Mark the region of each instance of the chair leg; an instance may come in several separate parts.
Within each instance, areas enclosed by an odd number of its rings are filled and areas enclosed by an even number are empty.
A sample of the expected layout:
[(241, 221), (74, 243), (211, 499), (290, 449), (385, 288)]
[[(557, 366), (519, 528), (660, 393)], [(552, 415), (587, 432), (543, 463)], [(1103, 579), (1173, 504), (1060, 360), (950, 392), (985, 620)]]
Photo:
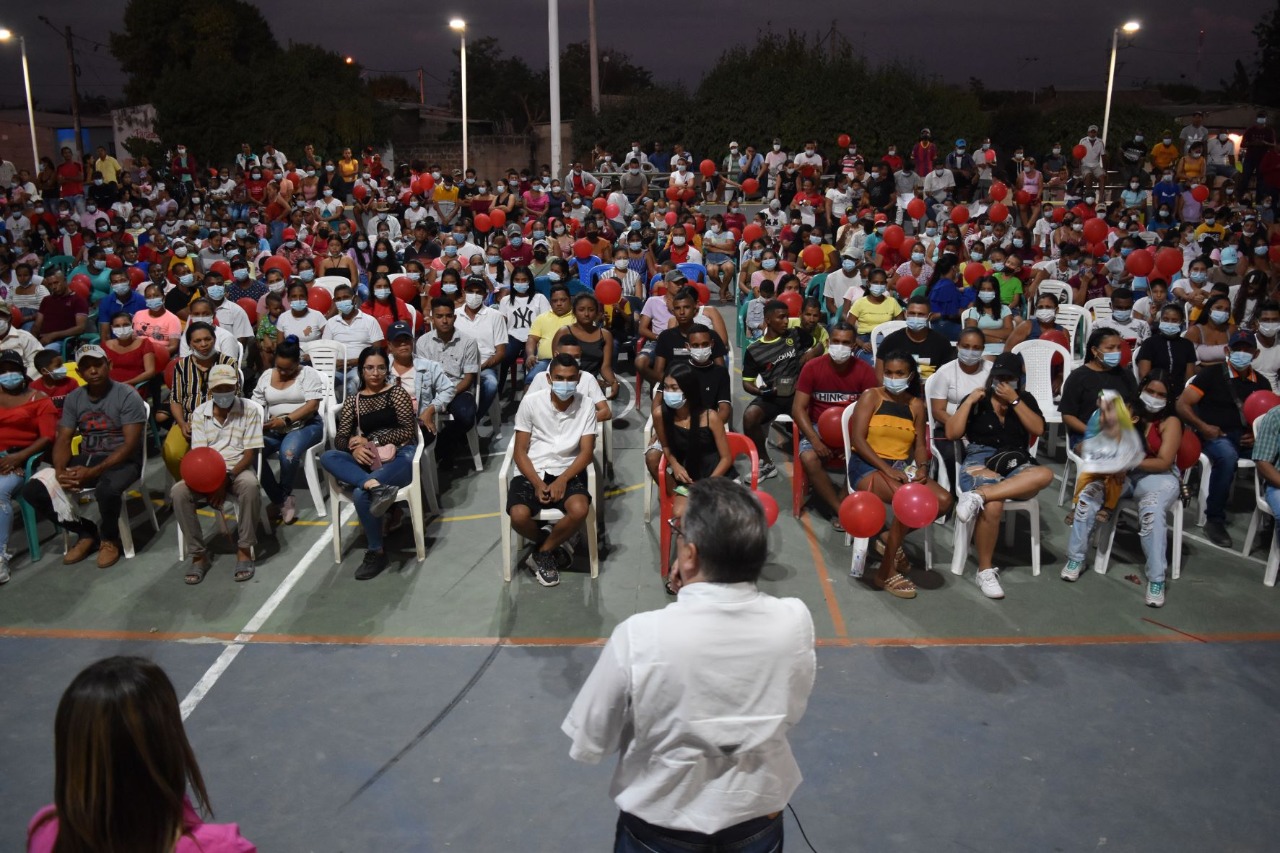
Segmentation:
[(1255, 508), (1252, 514), (1242, 550), (1242, 554), (1247, 557), (1252, 551), (1254, 545), (1254, 541), (1260, 525), (1261, 519), (1263, 514), (1261, 510)]
[(925, 562), (925, 569), (931, 571), (933, 567), (933, 536), (932, 525), (927, 525), (924, 530)]
[(41, 559), (41, 552), (38, 529), (38, 523), (33, 508), (23, 500), (19, 499), (18, 505), (28, 545), (30, 562), (34, 564)]
[(1106, 524), (1099, 532), (1098, 545), (1095, 552), (1094, 571), (1100, 574), (1106, 574), (1109, 564), (1120, 514), (1118, 507)]
[(438, 485), (437, 468), (433, 445), (424, 449), (421, 462), (421, 470), (422, 484), (426, 494), (427, 506), (433, 514), (439, 515), (441, 511), (438, 493), (439, 489)]
[(644, 512), (644, 520), (646, 524), (651, 523), (652, 517), (652, 495), (653, 487), (652, 478), (646, 469), (644, 477), (643, 490)]
[(1058, 501), (1058, 506), (1063, 506), (1065, 502), (1065, 497), (1068, 486), (1070, 470), (1072, 465), (1072, 460), (1068, 457), (1063, 467), (1062, 479)]
[(1207, 520), (1206, 508), (1209, 489), (1209, 483), (1211, 475), (1211, 466), (1206, 455), (1202, 454), (1200, 458), (1201, 462), (1201, 480), (1198, 497), (1198, 519), (1197, 526), (1202, 527), (1206, 526)]
[(1175, 501), (1173, 512), (1172, 570), (1171, 576), (1173, 580), (1179, 580), (1182, 560), (1182, 548), (1184, 517), (1184, 508), (1180, 502)]
[(671, 529), (667, 521), (669, 516), (665, 505), (661, 505), (659, 519), (660, 541), (660, 560), (661, 576), (665, 578), (669, 575), (670, 565)]
[(954, 575), (963, 575), (970, 541), (972, 534), (972, 522), (964, 523), (956, 518), (951, 570)]
[(119, 528), (123, 553), (126, 558), (131, 559), (135, 556), (135, 551), (131, 528), (127, 508), (127, 501), (122, 501), (120, 513)]
[(423, 562), (426, 556), (425, 547), (425, 530), (422, 493), (420, 487), (411, 489), (409, 500), (416, 555), (418, 562)]
[(598, 577), (599, 571), (599, 562), (597, 516), (598, 509), (593, 501), (589, 507), (586, 520), (588, 545), (590, 565), (590, 576), (594, 579)]
[(330, 523), (333, 535), (334, 563), (341, 563), (342, 557), (340, 506), (340, 502), (337, 485), (331, 477), (327, 477), (330, 494)]
[(478, 433), (474, 427), (467, 433), (467, 440), (477, 473), (483, 471), (483, 462), (480, 453)]
[(322, 485), (322, 478), (319, 471), (315, 446), (305, 451), (304, 460), (304, 472), (312, 499), (318, 515), (322, 518), (326, 517), (327, 513)]
[(1031, 553), (1033, 577), (1041, 574), (1041, 534), (1039, 504), (1034, 498), (1028, 511), (1031, 534)]
[(512, 529), (509, 516), (504, 510), (500, 510), (498, 519), (500, 528), (500, 544), (503, 560), (503, 581), (509, 583), (512, 579), (512, 564), (513, 560), (512, 547)]
[(1264, 577), (1264, 585), (1270, 587), (1274, 587), (1276, 583), (1278, 570), (1280, 570), (1280, 541), (1273, 536)]

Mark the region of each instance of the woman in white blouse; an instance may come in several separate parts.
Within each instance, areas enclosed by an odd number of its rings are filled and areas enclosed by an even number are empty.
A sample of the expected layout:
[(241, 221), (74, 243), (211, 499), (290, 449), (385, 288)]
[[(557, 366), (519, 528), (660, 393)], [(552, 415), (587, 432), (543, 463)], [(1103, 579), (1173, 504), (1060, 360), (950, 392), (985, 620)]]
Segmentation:
[(308, 449), (321, 443), (325, 435), (320, 409), (326, 393), (326, 380), (316, 369), (302, 364), (298, 337), (289, 335), (277, 345), (274, 368), (262, 374), (251, 398), (264, 408), (264, 459), (274, 454), (279, 456), (280, 471), (279, 480), (274, 476), (269, 465), (263, 464), (261, 483), (270, 501), (269, 514), (279, 513), (283, 524), (291, 524), (297, 516), (293, 485)]
[(288, 286), (285, 310), (276, 321), (278, 332), (277, 342), (282, 343), (290, 336), (295, 336), (300, 343), (308, 343), (320, 339), (326, 322), (324, 315), (308, 305), (308, 286), (298, 280)]
[(547, 298), (534, 289), (532, 274), (527, 266), (517, 266), (512, 273), (511, 279), (512, 285), (511, 290), (497, 300), (496, 304), (506, 321), (508, 332), (508, 343), (504, 360), (499, 375), (499, 394), (501, 394), (507, 375), (517, 360), (523, 356), (533, 319), (552, 309)]

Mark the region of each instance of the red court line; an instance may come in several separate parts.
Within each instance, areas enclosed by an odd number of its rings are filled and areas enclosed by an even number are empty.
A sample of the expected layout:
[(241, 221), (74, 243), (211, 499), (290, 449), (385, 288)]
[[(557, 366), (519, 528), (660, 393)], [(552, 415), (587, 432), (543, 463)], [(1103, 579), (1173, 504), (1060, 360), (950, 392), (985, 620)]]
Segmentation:
[(180, 641), (203, 640), (232, 641), (238, 635), (234, 632), (177, 632), (74, 629), (0, 627), (0, 637), (93, 640), (125, 640)]
[(838, 639), (844, 639), (848, 637), (845, 621), (837, 601), (827, 567), (818, 542), (810, 524), (808, 514), (804, 514), (800, 519), (806, 535), (814, 563), (814, 568), (818, 575), (825, 601)]

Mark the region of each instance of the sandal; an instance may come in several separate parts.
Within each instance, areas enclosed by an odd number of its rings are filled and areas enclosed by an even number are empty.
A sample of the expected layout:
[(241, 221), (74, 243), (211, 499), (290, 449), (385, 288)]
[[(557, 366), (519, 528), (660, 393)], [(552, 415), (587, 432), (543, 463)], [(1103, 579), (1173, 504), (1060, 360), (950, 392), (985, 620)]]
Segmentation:
[[(913, 569), (903, 548), (899, 546), (894, 556), (894, 568), (900, 573), (913, 571)], [(876, 551), (880, 556), (885, 556), (886, 544), (882, 538), (878, 537), (875, 540)]]
[(844, 534), (846, 532), (838, 517), (831, 518), (831, 525), (833, 529), (838, 533)]
[(254, 561), (237, 561), (235, 571), (233, 577), (235, 582), (245, 582), (253, 579), (256, 569)]
[(184, 582), (188, 585), (197, 585), (201, 583), (211, 567), (211, 561), (206, 557), (201, 558), (193, 558), (191, 567), (187, 572), (184, 578)]
[(913, 583), (901, 574), (893, 574), (881, 584), (873, 578), (871, 583), (876, 589), (888, 592), (895, 597), (906, 599), (916, 598), (917, 590)]

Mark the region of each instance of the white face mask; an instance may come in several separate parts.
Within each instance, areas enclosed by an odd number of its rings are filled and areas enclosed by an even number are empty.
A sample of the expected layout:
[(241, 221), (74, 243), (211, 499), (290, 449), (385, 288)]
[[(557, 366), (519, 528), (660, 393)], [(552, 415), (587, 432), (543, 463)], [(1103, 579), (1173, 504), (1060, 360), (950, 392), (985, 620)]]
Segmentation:
[(690, 357), (693, 362), (700, 364), (704, 364), (710, 361), (712, 356), (712, 347), (690, 347), (689, 350)]
[(1263, 336), (1270, 338), (1274, 338), (1279, 331), (1280, 333), (1280, 323), (1273, 322), (1269, 323), (1259, 323), (1258, 330)]
[(1140, 400), (1147, 409), (1153, 413), (1162, 411), (1167, 405), (1167, 399), (1154, 396), (1154, 395), (1145, 392), (1140, 395)]
[(1053, 309), (1049, 309), (1038, 309), (1035, 314), (1037, 320), (1043, 324), (1048, 324), (1053, 322), (1056, 317), (1056, 313)]
[(467, 307), (473, 310), (477, 310), (482, 306), (484, 299), (484, 295), (477, 293), (468, 293), (465, 297), (465, 303)]
[(847, 362), (852, 355), (852, 347), (842, 344), (832, 343), (829, 348), (829, 354), (833, 362), (840, 364)]

